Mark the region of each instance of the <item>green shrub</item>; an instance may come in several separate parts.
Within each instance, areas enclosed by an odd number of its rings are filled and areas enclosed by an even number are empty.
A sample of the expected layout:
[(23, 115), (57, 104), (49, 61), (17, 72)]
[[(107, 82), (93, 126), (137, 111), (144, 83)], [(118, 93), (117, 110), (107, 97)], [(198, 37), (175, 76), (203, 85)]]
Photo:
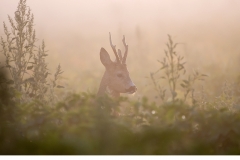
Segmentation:
[(24, 102), (28, 101), (32, 99), (37, 99), (45, 103), (54, 102), (54, 88), (64, 88), (61, 86), (56, 84), (59, 77), (62, 73), (60, 64), (57, 68), (57, 70), (54, 75), (53, 80), (48, 81), (49, 70), (45, 61), (45, 59), (48, 55), (45, 49), (45, 44), (43, 40), (41, 47), (37, 49), (35, 45), (37, 40), (35, 30), (33, 29), (34, 21), (34, 17), (32, 13), (30, 8), (26, 4), (26, 0), (20, 0), (17, 9), (15, 13), (14, 19), (9, 16), (8, 17), (11, 27), (10, 31), (5, 23), (3, 23), (4, 31), (6, 37), (6, 41), (1, 37), (2, 52), (5, 57), (5, 63), (3, 67), (8, 71), (10, 75), (10, 79), (5, 79), (5, 84), (11, 85), (11, 90), (14, 94), (18, 95), (18, 102)]
[[(0, 154), (64, 154), (119, 155), (136, 155), (169, 154), (173, 155), (186, 154), (239, 154), (240, 116), (239, 112), (231, 112), (227, 109), (217, 110), (211, 107), (204, 110), (197, 107), (192, 107), (180, 102), (176, 103), (171, 102), (158, 106), (153, 103), (148, 102), (146, 97), (137, 102), (130, 101), (126, 98), (121, 98), (115, 101), (109, 97), (97, 97), (91, 94), (83, 93), (70, 95), (56, 105), (48, 108), (44, 113), (38, 113), (36, 109), (18, 111), (16, 121), (10, 125), (5, 118), (1, 122), (5, 121), (7, 123), (1, 123), (1, 130), (5, 127), (5, 134), (1, 133)], [(130, 107), (132, 111), (118, 109), (119, 115), (112, 114), (111, 108), (116, 106), (125, 107)], [(15, 109), (20, 107), (15, 104)], [(13, 111), (8, 114), (14, 114)]]

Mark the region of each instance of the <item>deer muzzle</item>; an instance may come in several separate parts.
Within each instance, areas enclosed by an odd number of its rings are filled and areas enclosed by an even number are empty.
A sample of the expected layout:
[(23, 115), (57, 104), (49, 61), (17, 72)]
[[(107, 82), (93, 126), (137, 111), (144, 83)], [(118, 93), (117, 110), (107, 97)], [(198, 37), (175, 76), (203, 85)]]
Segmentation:
[(130, 86), (127, 90), (126, 88), (126, 93), (132, 94), (136, 92), (137, 91), (137, 87), (134, 85), (135, 86)]

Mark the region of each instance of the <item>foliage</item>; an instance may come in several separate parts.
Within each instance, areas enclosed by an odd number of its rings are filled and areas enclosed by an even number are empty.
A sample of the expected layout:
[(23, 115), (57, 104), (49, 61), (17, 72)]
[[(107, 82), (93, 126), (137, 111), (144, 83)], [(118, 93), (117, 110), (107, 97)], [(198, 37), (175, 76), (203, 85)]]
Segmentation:
[(20, 0), (17, 9), (15, 13), (14, 19), (8, 16), (9, 21), (11, 25), (11, 32), (5, 23), (3, 23), (4, 31), (6, 37), (6, 41), (1, 36), (1, 45), (3, 49), (2, 52), (5, 57), (5, 62), (4, 67), (9, 71), (11, 79), (5, 79), (5, 83), (12, 86), (12, 91), (16, 94), (20, 94), (20, 103), (24, 100), (31, 99), (37, 99), (44, 102), (53, 102), (54, 98), (53, 93), (55, 87), (62, 88), (60, 85), (56, 85), (56, 81), (62, 73), (60, 65), (59, 65), (52, 81), (49, 83), (47, 78), (50, 73), (47, 67), (48, 64), (45, 62), (45, 58), (49, 55), (47, 53), (46, 55), (45, 44), (43, 40), (41, 47), (40, 46), (37, 51), (35, 44), (37, 40), (35, 30), (33, 29), (34, 23), (34, 17), (30, 9), (26, 4), (26, 0)]
[[(150, 103), (147, 98), (143, 98), (139, 101), (132, 101), (126, 98), (114, 99), (107, 97), (97, 97), (94, 95), (86, 93), (72, 94), (54, 106), (50, 107), (34, 108), (29, 104), (20, 105), (16, 104), (10, 104), (15, 109), (11, 109), (10, 105), (1, 105), (2, 114), (7, 116), (1, 116), (0, 149), (0, 154), (69, 154), (126, 155), (170, 154), (174, 155), (185, 154), (239, 154), (240, 140), (240, 116), (239, 112), (230, 112), (226, 107), (220, 110), (210, 107), (207, 109), (201, 109), (198, 107), (192, 107), (180, 102), (175, 103), (171, 102), (158, 106), (154, 103)], [(118, 114), (112, 114), (112, 108), (118, 109)], [(8, 108), (8, 110), (4, 110), (4, 106)], [(10, 117), (15, 117), (12, 121)]]
[(209, 100), (206, 99), (207, 94), (206, 94), (204, 90), (202, 90), (201, 95), (201, 96), (196, 102), (196, 106), (203, 108), (209, 107), (209, 106), (218, 110), (225, 108), (232, 112), (234, 112), (238, 110), (240, 101), (239, 100), (239, 87), (234, 83), (228, 82), (230, 81), (225, 81), (221, 88), (220, 92), (219, 90), (219, 95), (215, 96)]
[[(0, 72), (0, 154), (12, 154), (29, 155), (33, 154), (44, 155), (56, 154), (129, 155), (155, 155), (170, 154), (174, 155), (191, 154), (240, 154), (240, 123), (239, 100), (234, 90), (235, 86), (229, 83), (225, 84), (219, 96), (215, 97), (212, 101), (207, 101), (203, 87), (201, 93), (201, 97), (197, 99), (195, 103), (187, 104), (186, 100), (189, 94), (192, 93), (192, 99), (195, 100), (193, 86), (196, 80), (200, 80), (207, 75), (201, 74), (196, 71), (186, 79), (181, 79), (186, 71), (184, 66), (183, 57), (179, 56), (175, 51), (177, 44), (174, 44), (169, 35), (168, 51), (165, 51), (166, 56), (161, 63), (162, 67), (156, 72), (151, 74), (152, 80), (162, 100), (165, 100), (165, 90), (157, 82), (155, 77), (160, 70), (165, 71), (165, 77), (160, 77), (167, 80), (172, 100), (161, 104), (160, 105), (149, 101), (147, 97), (142, 97), (137, 101), (122, 97), (115, 99), (108, 96), (97, 97), (95, 94), (87, 93), (71, 94), (56, 103), (51, 103), (54, 87), (63, 88), (55, 83), (62, 72), (59, 64), (51, 84), (47, 83), (48, 72), (47, 65), (45, 61), (46, 54), (44, 41), (36, 53), (34, 49), (36, 40), (35, 33), (32, 28), (33, 24), (33, 16), (26, 5), (26, 0), (20, 0), (15, 16), (16, 23), (9, 17), (12, 29), (11, 34), (4, 23), (4, 30), (8, 41), (1, 40), (2, 51), (6, 58), (5, 65), (9, 72), (12, 79), (8, 80), (6, 72)], [(181, 87), (185, 90), (184, 99), (177, 99), (177, 87), (180, 80), (182, 80)], [(20, 93), (20, 99), (18, 94), (13, 94), (13, 90)], [(49, 88), (48, 92), (45, 88)]]
[[(184, 58), (183, 56), (179, 55), (178, 54), (175, 50), (178, 44), (179, 43), (174, 43), (170, 35), (168, 35), (168, 40), (170, 41), (166, 44), (167, 46), (167, 50), (164, 50), (165, 54), (165, 56), (162, 61), (157, 61), (162, 64), (161, 68), (156, 71), (157, 72), (150, 73), (150, 76), (155, 88), (163, 102), (164, 100), (165, 102), (166, 89), (164, 88), (160, 85), (155, 77), (162, 69), (164, 72), (164, 76), (162, 76), (158, 79), (165, 79), (168, 83), (168, 87), (170, 91), (171, 96), (171, 100), (174, 101), (179, 100), (175, 97), (177, 97), (177, 87), (178, 83), (185, 74), (186, 73), (185, 64), (187, 62), (182, 62)], [(190, 92), (194, 93), (193, 84), (194, 84), (196, 80), (204, 80), (205, 74), (201, 74), (197, 71), (196, 70), (193, 74), (188, 76), (188, 79), (183, 79), (181, 85), (180, 83), (181, 86), (185, 91), (183, 100), (186, 101), (187, 97)]]
[[(227, 108), (217, 109), (209, 106), (204, 109), (195, 106), (189, 106), (180, 101), (176, 102), (170, 102), (159, 105), (152, 103), (145, 97), (138, 101), (132, 101), (126, 98), (113, 99), (107, 96), (103, 97), (97, 97), (93, 94), (86, 93), (74, 94), (70, 95), (56, 105), (47, 107), (42, 103), (38, 101), (24, 104), (17, 104), (13, 102), (6, 88), (0, 91), (1, 128), (0, 129), (0, 154), (7, 154), (97, 154), (124, 155), (128, 154), (132, 155), (147, 154), (170, 154), (174, 155), (185, 154), (239, 154), (240, 139), (240, 115), (238, 110), (232, 112)], [(119, 113), (113, 115), (112, 107)]]

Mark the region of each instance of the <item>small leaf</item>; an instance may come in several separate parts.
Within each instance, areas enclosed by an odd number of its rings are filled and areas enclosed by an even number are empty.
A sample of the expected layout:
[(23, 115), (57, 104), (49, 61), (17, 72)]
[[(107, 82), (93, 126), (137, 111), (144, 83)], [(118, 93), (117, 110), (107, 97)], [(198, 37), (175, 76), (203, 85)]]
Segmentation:
[(173, 49), (179, 44), (177, 43), (175, 43), (173, 47)]
[(159, 70), (163, 70), (162, 69), (166, 68), (166, 66), (162, 66)]
[(27, 82), (34, 82), (34, 78), (32, 77), (25, 80)]
[(189, 81), (185, 80), (182, 81), (186, 84), (189, 84)]
[(44, 78), (48, 78), (47, 77), (49, 73), (47, 71), (44, 76)]
[(7, 84), (14, 84), (14, 81), (13, 80), (9, 80), (8, 79)]
[(185, 75), (186, 71), (187, 70), (184, 70), (183, 75)]
[(63, 86), (57, 85), (57, 88), (66, 88)]
[(184, 88), (185, 88), (187, 87), (183, 84), (179, 84)]
[(26, 21), (23, 26), (24, 27), (28, 22), (29, 21)]
[(207, 77), (209, 76), (205, 74), (201, 74), (201, 76), (205, 76)]
[(28, 65), (27, 70), (31, 70), (33, 67), (34, 66), (29, 66)]

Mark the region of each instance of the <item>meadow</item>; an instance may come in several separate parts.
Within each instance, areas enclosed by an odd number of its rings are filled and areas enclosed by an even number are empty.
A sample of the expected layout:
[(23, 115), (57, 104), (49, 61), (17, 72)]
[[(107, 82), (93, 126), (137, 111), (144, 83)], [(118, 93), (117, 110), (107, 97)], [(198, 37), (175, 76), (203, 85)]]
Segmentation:
[[(90, 17), (81, 26), (68, 30), (65, 25), (72, 22), (66, 20), (55, 24), (54, 20), (59, 21), (58, 17), (45, 19), (46, 29), (42, 30), (36, 23), (40, 13), (35, 14), (30, 1), (20, 0), (13, 13), (8, 15), (0, 30), (1, 39), (0, 88), (0, 154), (7, 155), (164, 155), (238, 155), (240, 151), (240, 103), (239, 48), (237, 43), (240, 37), (240, 32), (236, 28), (240, 25), (233, 20), (228, 20), (227, 16), (236, 18), (239, 13), (232, 11), (229, 15), (225, 15), (228, 23), (218, 28), (204, 28), (205, 18), (201, 19), (195, 23), (189, 21), (191, 30), (182, 26), (174, 26), (178, 21), (175, 14), (171, 13), (177, 22), (166, 20), (170, 25), (157, 30), (158, 25), (154, 26), (148, 17), (137, 18), (136, 21), (140, 23), (131, 27), (131, 19), (125, 20), (130, 24), (121, 26), (115, 29), (107, 27), (108, 21), (100, 23), (98, 18), (99, 28), (92, 26), (96, 14), (87, 14), (89, 8), (80, 12)], [(118, 98), (114, 98), (108, 95), (100, 96), (96, 95), (104, 69), (99, 58), (100, 47), (105, 47), (112, 57), (108, 36), (109, 30), (113, 30), (112, 37), (117, 46), (123, 48), (121, 41), (122, 35), (125, 35), (129, 46), (129, 55), (127, 61), (128, 69), (131, 77), (139, 90), (133, 95), (123, 94)], [(107, 1), (113, 9), (102, 15), (112, 13), (113, 17), (107, 16), (112, 23), (116, 17), (121, 19), (122, 7), (119, 2)], [(138, 7), (132, 7), (136, 9), (131, 13), (126, 12), (123, 17), (136, 15)], [(100, 4), (100, 11), (108, 5)], [(213, 14), (216, 23), (221, 21)], [(182, 17), (182, 22), (188, 22), (186, 17)], [(211, 17), (206, 17), (207, 22), (212, 21)], [(203, 25), (194, 29), (194, 25)], [(150, 6), (146, 11), (151, 11)], [(194, 11), (188, 10), (187, 14)], [(227, 3), (221, 0), (221, 4)], [(65, 16), (72, 14), (67, 12)], [(163, 14), (159, 17), (164, 18)]]

